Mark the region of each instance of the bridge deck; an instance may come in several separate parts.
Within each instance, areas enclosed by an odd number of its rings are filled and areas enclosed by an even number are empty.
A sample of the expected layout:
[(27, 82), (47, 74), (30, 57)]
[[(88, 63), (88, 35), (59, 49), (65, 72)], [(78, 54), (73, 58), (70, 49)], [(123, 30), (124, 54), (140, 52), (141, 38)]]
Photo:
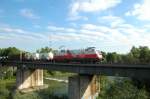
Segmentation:
[(131, 77), (146, 78), (150, 78), (150, 64), (146, 65), (138, 65), (118, 64), (84, 64), (62, 63), (57, 63), (41, 62), (31, 62), (15, 61), (3, 61), (2, 64), (4, 66), (16, 66), (20, 68), (38, 69), (45, 69), (57, 71), (63, 71), (76, 73), (83, 74), (91, 74), (89, 75), (95, 74), (99, 74), (111, 76), (116, 76)]

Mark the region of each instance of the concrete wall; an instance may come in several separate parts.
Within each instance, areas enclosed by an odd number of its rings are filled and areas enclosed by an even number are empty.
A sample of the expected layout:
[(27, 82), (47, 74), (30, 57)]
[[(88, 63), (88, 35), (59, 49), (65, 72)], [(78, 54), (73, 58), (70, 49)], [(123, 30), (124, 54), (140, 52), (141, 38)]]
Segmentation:
[(17, 70), (16, 85), (17, 89), (32, 88), (30, 87), (41, 86), (43, 85), (43, 70), (37, 69), (32, 70), (24, 69), (17, 69)]
[(96, 94), (99, 90), (99, 84), (96, 83), (98, 83), (97, 81), (97, 77), (92, 75), (81, 75), (77, 76), (69, 77), (69, 85), (68, 89), (69, 99), (96, 99), (96, 95), (95, 97)]

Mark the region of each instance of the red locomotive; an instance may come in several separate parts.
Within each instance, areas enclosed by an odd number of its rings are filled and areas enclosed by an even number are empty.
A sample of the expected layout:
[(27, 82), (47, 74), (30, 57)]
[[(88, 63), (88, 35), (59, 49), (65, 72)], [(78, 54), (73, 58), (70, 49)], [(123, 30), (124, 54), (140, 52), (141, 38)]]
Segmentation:
[(89, 47), (85, 49), (75, 50), (62, 50), (54, 54), (54, 58), (53, 59), (57, 62), (76, 62), (85, 63), (89, 63), (89, 62), (93, 63), (101, 61), (103, 57), (102, 56), (101, 52), (99, 52), (99, 51), (94, 48), (96, 47)]

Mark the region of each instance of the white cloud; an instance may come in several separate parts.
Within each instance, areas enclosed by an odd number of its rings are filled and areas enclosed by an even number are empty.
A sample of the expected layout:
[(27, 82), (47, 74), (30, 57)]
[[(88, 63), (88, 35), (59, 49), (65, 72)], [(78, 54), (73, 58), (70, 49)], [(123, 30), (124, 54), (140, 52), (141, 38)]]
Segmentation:
[(109, 15), (107, 16), (98, 17), (98, 21), (101, 23), (103, 23), (107, 24), (107, 23), (113, 28), (118, 27), (116, 26), (121, 25), (126, 21), (120, 17), (116, 16)]
[(77, 31), (73, 28), (70, 28), (58, 27), (50, 25), (46, 28), (51, 31), (64, 32), (68, 32), (66, 33), (71, 32), (75, 32)]
[(40, 17), (34, 14), (33, 10), (29, 9), (25, 9), (27, 8), (23, 9), (20, 10), (20, 14), (24, 17), (30, 19), (39, 19)]
[[(98, 47), (102, 47), (102, 48), (107, 46), (107, 48), (118, 48), (122, 45), (124, 49), (126, 49), (134, 45), (139, 46), (137, 45), (142, 45), (149, 46), (150, 48), (150, 42), (149, 25), (146, 25), (140, 28), (135, 26), (131, 24), (126, 23), (126, 21), (121, 18), (117, 16), (110, 15), (108, 16), (104, 16), (100, 18), (107, 21), (107, 23), (112, 24), (119, 19), (118, 24), (119, 25), (115, 25), (115, 29), (114, 27), (100, 24), (89, 24), (91, 23), (78, 25), (75, 27), (59, 27), (54, 25), (50, 25), (45, 28), (42, 33), (37, 33), (19, 28), (15, 28), (8, 26), (1, 26), (0, 29), (0, 39), (1, 41), (11, 39), (10, 41), (15, 42), (12, 40), (16, 40), (22, 42), (27, 42), (27, 44), (30, 40), (33, 45), (32, 41), (36, 43), (33, 43), (36, 44), (38, 42), (49, 42), (49, 40), (50, 40), (55, 43), (63, 44), (67, 44), (66, 45), (71, 42), (72, 46), (77, 42), (81, 45), (80, 45), (76, 47), (86, 47), (84, 46), (87, 44)], [(85, 44), (85, 45), (83, 45), (81, 44)]]
[(89, 12), (102, 11), (115, 6), (122, 1), (120, 0), (77, 0), (72, 4), (71, 8), (71, 12), (72, 14), (76, 14), (81, 11), (82, 12)]
[(111, 30), (109, 29), (111, 28), (104, 26), (100, 25), (88, 24), (84, 24), (81, 26), (83, 30), (89, 30), (100, 31), (105, 33)]
[(96, 29), (98, 27), (96, 25), (90, 24), (83, 24), (82, 27), (83, 29), (92, 30)]
[[(108, 46), (113, 46), (114, 44), (120, 46), (130, 46), (130, 47), (134, 45), (142, 45), (149, 46), (150, 48), (150, 43), (149, 38), (150, 40), (150, 35), (149, 33), (150, 31), (148, 27), (150, 26), (148, 25), (144, 25), (144, 26), (140, 28), (135, 26), (131, 24), (126, 23), (122, 18), (116, 16), (108, 15), (110, 16), (105, 16), (100, 18), (99, 20), (102, 21), (102, 20), (112, 25), (108, 26), (106, 25), (102, 25), (86, 24), (82, 25), (82, 29), (85, 29), (80, 32), (84, 33), (83, 32), (87, 34), (88, 35), (94, 35), (99, 38), (94, 40), (102, 41), (104, 45), (108, 43), (110, 45)], [(101, 38), (103, 39), (100, 40), (100, 38)], [(118, 24), (115, 24), (116, 23)]]
[(150, 20), (150, 9), (149, 11), (150, 7), (150, 0), (143, 0), (143, 2), (142, 3), (138, 3), (134, 5), (133, 9), (131, 9), (131, 11), (126, 12), (125, 15), (128, 16), (136, 16), (138, 19), (143, 20)]
[(62, 31), (66, 28), (60, 27), (58, 27), (50, 25), (46, 28), (53, 31)]
[(5, 39), (9, 39), (11, 37), (5, 37), (7, 36), (0, 35), (0, 40)]
[(79, 15), (79, 12), (98, 12), (106, 10), (110, 8), (114, 7), (122, 1), (120, 0), (76, 0), (70, 5), (70, 9), (69, 16), (70, 18), (76, 20), (82, 18), (86, 18), (84, 17)]
[(20, 38), (33, 39), (39, 39), (39, 40), (48, 38), (47, 35), (45, 36), (40, 33), (37, 33), (25, 30), (19, 28), (15, 28), (8, 26), (2, 26), (4, 27), (0, 27), (0, 36), (4, 36), (3, 37), (5, 36), (7, 38), (11, 37), (13, 40), (14, 37), (18, 38), (16, 37)]
[(24, 33), (25, 31), (21, 29), (18, 29), (6, 27), (4, 28), (0, 28), (0, 31), (3, 32), (8, 32), (13, 33), (11, 32), (20, 33)]
[(149, 28), (150, 30), (150, 24), (146, 24), (145, 23), (144, 28)]
[(87, 19), (89, 18), (85, 16), (73, 15), (69, 15), (69, 16), (68, 20), (73, 21), (80, 20), (81, 19), (85, 21), (89, 20)]

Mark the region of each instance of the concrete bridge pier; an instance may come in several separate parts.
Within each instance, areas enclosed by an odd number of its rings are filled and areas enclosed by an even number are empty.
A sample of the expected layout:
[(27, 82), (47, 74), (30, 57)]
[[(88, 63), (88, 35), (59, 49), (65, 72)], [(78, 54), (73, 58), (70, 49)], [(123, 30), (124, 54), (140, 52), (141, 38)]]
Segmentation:
[(97, 97), (99, 90), (100, 92), (100, 87), (99, 83), (100, 84), (98, 80), (99, 80), (97, 76), (93, 75), (79, 75), (75, 76), (69, 77), (69, 82), (68, 93), (69, 99), (96, 99), (96, 95)]
[(16, 85), (17, 89), (22, 90), (23, 89), (36, 87), (41, 86), (43, 86), (43, 70), (37, 69), (29, 69), (31, 70), (24, 68), (17, 68), (16, 83)]

